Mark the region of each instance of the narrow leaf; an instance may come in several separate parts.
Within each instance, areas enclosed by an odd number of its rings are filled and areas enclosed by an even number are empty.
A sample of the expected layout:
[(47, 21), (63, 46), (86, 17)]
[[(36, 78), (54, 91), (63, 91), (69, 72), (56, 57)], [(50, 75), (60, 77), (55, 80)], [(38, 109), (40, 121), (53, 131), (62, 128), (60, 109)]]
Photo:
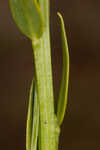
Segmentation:
[(34, 101), (34, 105), (33, 118), (33, 124), (32, 133), (31, 146), (31, 150), (37, 150), (37, 146), (38, 142), (37, 144), (39, 133), (39, 126), (40, 128), (39, 123), (39, 106), (37, 98), (37, 92), (36, 87), (35, 85), (35, 90)]
[(31, 39), (31, 40), (35, 38), (35, 39), (40, 37), (43, 31), (43, 22), (41, 12), (38, 4), (36, 0), (9, 0), (11, 9), (11, 12), (14, 20), (23, 34), (24, 34)]
[(39, 120), (39, 108), (37, 100), (37, 98), (36, 88), (33, 81), (30, 89), (29, 100), (28, 112), (27, 119), (26, 135), (26, 150), (37, 150), (37, 140), (38, 136)]
[(58, 124), (61, 125), (63, 121), (66, 109), (67, 104), (68, 90), (69, 74), (69, 56), (68, 47), (66, 34), (65, 29), (64, 22), (62, 17), (60, 13), (58, 13), (59, 19), (60, 17), (61, 29), (61, 35), (62, 41), (63, 57), (63, 63), (62, 78), (61, 85), (59, 94), (57, 108), (57, 112)]

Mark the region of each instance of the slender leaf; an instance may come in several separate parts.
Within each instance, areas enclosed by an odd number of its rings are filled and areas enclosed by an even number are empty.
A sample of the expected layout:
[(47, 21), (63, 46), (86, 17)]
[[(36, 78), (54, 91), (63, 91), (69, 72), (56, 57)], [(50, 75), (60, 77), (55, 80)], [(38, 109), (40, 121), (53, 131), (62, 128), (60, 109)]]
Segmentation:
[(26, 150), (37, 150), (37, 142), (38, 136), (39, 120), (39, 108), (37, 100), (37, 98), (36, 88), (33, 81), (30, 89), (29, 102), (28, 111), (27, 120), (26, 135)]
[(65, 29), (64, 22), (62, 17), (60, 13), (58, 13), (59, 19), (60, 17), (61, 29), (61, 35), (62, 41), (63, 57), (63, 65), (62, 78), (60, 90), (58, 99), (57, 110), (57, 114), (58, 124), (61, 125), (63, 121), (66, 109), (67, 104), (68, 90), (69, 74), (69, 56), (68, 47), (66, 34)]
[(39, 133), (39, 126), (40, 128), (39, 123), (39, 106), (37, 98), (37, 92), (36, 87), (35, 85), (35, 90), (34, 101), (34, 105), (33, 118), (33, 124), (32, 133), (31, 146), (31, 150), (37, 150), (38, 144), (37, 146), (38, 142), (37, 144)]
[(43, 21), (41, 12), (38, 4), (36, 0), (9, 0), (11, 9), (11, 12), (14, 20), (23, 34), (24, 34), (32, 40), (33, 39), (39, 38), (41, 35), (43, 31)]

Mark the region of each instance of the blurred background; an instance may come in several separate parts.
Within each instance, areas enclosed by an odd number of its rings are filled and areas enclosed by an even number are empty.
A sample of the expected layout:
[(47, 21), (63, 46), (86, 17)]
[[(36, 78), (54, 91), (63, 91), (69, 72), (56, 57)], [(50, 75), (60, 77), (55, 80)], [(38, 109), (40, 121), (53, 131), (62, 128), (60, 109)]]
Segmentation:
[[(56, 100), (59, 89), (61, 79), (62, 63), (62, 54), (60, 34), (60, 29), (59, 20), (56, 14), (58, 10), (62, 13), (65, 21), (66, 29), (68, 38), (70, 58), (70, 76), (69, 95), (69, 99), (67, 113), (64, 122), (62, 126), (62, 132), (60, 140), (60, 150), (77, 150), (100, 149), (100, 1), (96, 0), (51, 0), (51, 25), (51, 32), (52, 54), (53, 77), (55, 98)], [(0, 69), (0, 146), (2, 150), (25, 150), (25, 128), (27, 109), (29, 88), (34, 72), (31, 42), (25, 37), (21, 34), (15, 24), (12, 20), (9, 7), (8, 1), (1, 0), (0, 3)]]

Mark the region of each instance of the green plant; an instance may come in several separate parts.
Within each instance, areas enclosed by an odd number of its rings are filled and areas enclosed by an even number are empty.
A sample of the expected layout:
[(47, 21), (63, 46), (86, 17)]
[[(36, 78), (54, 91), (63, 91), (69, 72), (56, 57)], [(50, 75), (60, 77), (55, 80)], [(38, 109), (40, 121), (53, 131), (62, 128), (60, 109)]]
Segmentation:
[(52, 74), (50, 44), (49, 20), (49, 0), (9, 0), (10, 4), (11, 11), (13, 18), (21, 31), (25, 35), (32, 41), (33, 53), (35, 64), (35, 77), (32, 81), (31, 87), (30, 89), (29, 104), (27, 121), (26, 138), (26, 150), (36, 150), (37, 148), (40, 150), (57, 150), (58, 148), (60, 129), (61, 124), (62, 124), (66, 108), (67, 102), (68, 87), (69, 73), (69, 57), (67, 41), (64, 24), (63, 19), (60, 13), (58, 13), (59, 19), (60, 17), (61, 29), (62, 44), (63, 54), (63, 66), (62, 79), (61, 86), (59, 94), (57, 108), (56, 112), (55, 114), (54, 107), (53, 85), (52, 82)]

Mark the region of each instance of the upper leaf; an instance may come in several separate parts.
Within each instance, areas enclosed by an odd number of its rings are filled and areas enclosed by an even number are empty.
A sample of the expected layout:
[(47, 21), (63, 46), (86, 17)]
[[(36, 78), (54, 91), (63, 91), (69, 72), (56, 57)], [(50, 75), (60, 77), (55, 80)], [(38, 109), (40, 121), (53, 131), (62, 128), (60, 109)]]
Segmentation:
[(43, 28), (43, 21), (41, 12), (38, 4), (36, 0), (9, 0), (10, 2), (10, 6), (12, 15), (14, 20), (18, 26), (19, 28), (22, 32), (24, 34), (32, 40), (35, 38), (36, 40), (36, 38), (40, 38), (41, 34), (42, 36)]

